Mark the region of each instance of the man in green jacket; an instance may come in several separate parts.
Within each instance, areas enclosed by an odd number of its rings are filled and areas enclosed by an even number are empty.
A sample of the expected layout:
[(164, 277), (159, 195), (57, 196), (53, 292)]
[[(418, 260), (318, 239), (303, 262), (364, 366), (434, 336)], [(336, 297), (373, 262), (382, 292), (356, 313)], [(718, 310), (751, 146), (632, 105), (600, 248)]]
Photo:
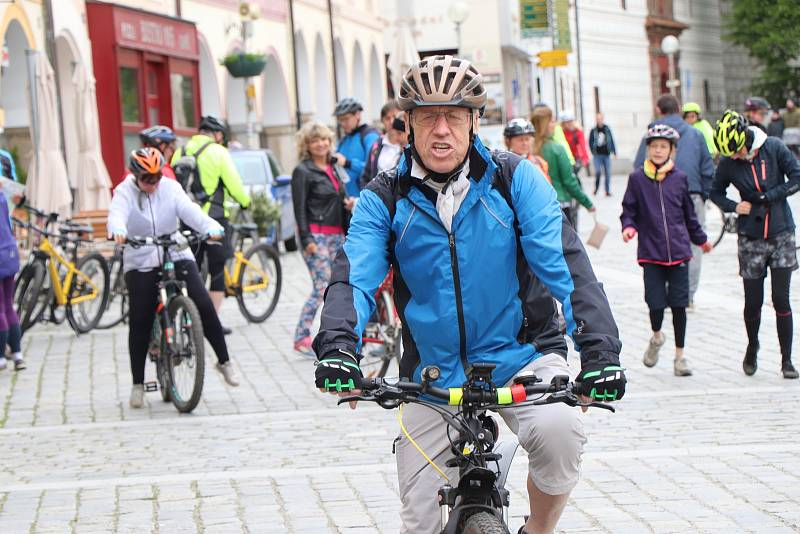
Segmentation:
[(712, 158), (717, 158), (718, 151), (713, 139), (714, 135), (714, 129), (707, 120), (701, 117), (702, 110), (698, 103), (690, 102), (683, 105), (682, 109), (683, 117), (685, 121), (703, 134), (707, 146)]
[(244, 208), (249, 206), (250, 198), (244, 189), (241, 178), (228, 150), (224, 145), (228, 129), (226, 122), (212, 116), (201, 117), (198, 134), (194, 135), (185, 146), (174, 153), (171, 163), (174, 169), (183, 156), (194, 156), (199, 173), (204, 195), (195, 195), (206, 213), (222, 225), (225, 230), (225, 237), (222, 242), (222, 246), (208, 246), (203, 242), (196, 253), (197, 263), (201, 264), (206, 253), (208, 257), (208, 269), (211, 280), (209, 291), (214, 306), (218, 311), (225, 294), (224, 265), (227, 260), (233, 256), (232, 244), (230, 240), (231, 228), (229, 220), (230, 212), (226, 205), (226, 200), (232, 199)]

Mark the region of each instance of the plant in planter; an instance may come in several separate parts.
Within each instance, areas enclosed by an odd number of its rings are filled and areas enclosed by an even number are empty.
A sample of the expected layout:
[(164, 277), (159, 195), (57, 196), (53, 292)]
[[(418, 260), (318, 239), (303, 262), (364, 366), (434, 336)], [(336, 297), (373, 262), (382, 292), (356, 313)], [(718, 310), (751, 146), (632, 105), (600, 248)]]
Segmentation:
[(252, 215), (253, 221), (258, 227), (258, 232), (260, 236), (266, 236), (271, 228), (275, 227), (279, 224), (281, 217), (281, 205), (272, 200), (264, 193), (252, 195), (250, 209)]
[(267, 59), (266, 55), (261, 53), (249, 53), (239, 52), (226, 55), (221, 61), (221, 64), (225, 66), (229, 72), (233, 77), (240, 78), (251, 77), (260, 75), (266, 65)]

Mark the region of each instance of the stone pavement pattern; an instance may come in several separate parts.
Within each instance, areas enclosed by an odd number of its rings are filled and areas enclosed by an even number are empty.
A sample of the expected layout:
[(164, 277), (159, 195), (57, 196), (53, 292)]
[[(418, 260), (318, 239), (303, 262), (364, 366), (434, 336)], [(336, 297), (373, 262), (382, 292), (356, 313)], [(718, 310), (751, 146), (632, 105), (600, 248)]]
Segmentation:
[[(292, 352), (291, 335), (311, 280), (298, 254), (283, 255), (284, 286), (277, 312), (263, 325), (247, 325), (232, 302), (226, 302), (222, 319), (235, 329), (228, 342), (243, 379), (241, 388), (227, 388), (209, 365), (203, 399), (194, 413), (184, 417), (151, 393), (143, 410), (131, 410), (127, 404), (130, 387), (126, 328), (75, 337), (67, 327), (38, 326), (24, 339), (28, 370), (0, 373), (0, 533), (32, 532), (391, 533), (399, 531), (397, 483), (391, 445), (397, 431), (395, 414), (369, 405), (350, 411), (313, 389), (311, 362)], [(604, 283), (621, 330), (630, 386), (615, 415), (595, 410), (584, 415), (590, 439), (584, 459), (583, 475), (558, 528), (564, 532), (800, 532), (800, 442), (796, 440), (800, 383), (781, 379), (773, 313), (768, 302), (765, 306), (759, 372), (752, 378), (741, 373), (741, 358), (746, 338), (741, 318), (742, 292), (737, 272), (734, 236), (727, 236), (713, 254), (706, 256), (696, 312), (689, 315), (687, 350), (696, 375), (681, 379), (672, 376), (669, 317), (664, 324), (669, 339), (657, 368), (645, 369), (640, 359), (650, 334), (634, 244), (624, 245), (618, 235), (619, 202), (624, 182), (616, 178), (617, 196), (598, 199), (599, 218), (612, 228), (601, 250), (589, 250), (598, 276)], [(526, 460), (518, 454), (510, 477), (512, 528), (516, 531), (527, 511), (525, 488)], [(588, 235), (591, 219), (582, 211), (581, 235)], [(799, 292), (792, 290), (794, 309), (800, 309)]]

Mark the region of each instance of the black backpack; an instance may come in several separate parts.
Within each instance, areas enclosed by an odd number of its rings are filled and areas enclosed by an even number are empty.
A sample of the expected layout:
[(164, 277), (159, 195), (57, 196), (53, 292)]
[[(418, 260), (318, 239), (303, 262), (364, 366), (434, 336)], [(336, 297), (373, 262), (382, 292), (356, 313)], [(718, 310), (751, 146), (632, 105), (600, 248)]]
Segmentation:
[(183, 154), (173, 167), (176, 178), (186, 193), (196, 201), (202, 205), (209, 201), (210, 197), (206, 192), (202, 184), (199, 168), (196, 161), (206, 148), (214, 143), (214, 141), (209, 141), (201, 146), (194, 154), (188, 154), (185, 148), (181, 149)]

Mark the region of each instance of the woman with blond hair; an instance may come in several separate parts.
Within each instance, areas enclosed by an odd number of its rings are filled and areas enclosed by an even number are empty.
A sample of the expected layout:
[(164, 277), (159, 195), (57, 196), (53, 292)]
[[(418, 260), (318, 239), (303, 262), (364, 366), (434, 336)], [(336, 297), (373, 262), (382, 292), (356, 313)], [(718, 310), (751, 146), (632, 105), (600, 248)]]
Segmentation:
[(577, 210), (572, 211), (572, 200), (576, 200), (592, 213), (595, 209), (589, 197), (582, 191), (581, 186), (572, 170), (572, 166), (565, 148), (553, 140), (553, 135), (556, 125), (552, 110), (546, 106), (539, 106), (532, 112), (531, 121), (535, 129), (533, 148), (533, 153), (544, 158), (548, 165), (550, 177), (563, 211), (572, 225), (577, 231)]
[(336, 160), (332, 156), (333, 132), (321, 122), (308, 122), (296, 134), (299, 163), (292, 173), (292, 190), (295, 218), (302, 248), (302, 255), (311, 275), (313, 286), (312, 293), (304, 305), (294, 334), (294, 349), (307, 357), (315, 357), (311, 345), (312, 341), (310, 329), (330, 279), (332, 263), (343, 244), (351, 212), (357, 199), (347, 196), (345, 189), (344, 174), (334, 164)]

